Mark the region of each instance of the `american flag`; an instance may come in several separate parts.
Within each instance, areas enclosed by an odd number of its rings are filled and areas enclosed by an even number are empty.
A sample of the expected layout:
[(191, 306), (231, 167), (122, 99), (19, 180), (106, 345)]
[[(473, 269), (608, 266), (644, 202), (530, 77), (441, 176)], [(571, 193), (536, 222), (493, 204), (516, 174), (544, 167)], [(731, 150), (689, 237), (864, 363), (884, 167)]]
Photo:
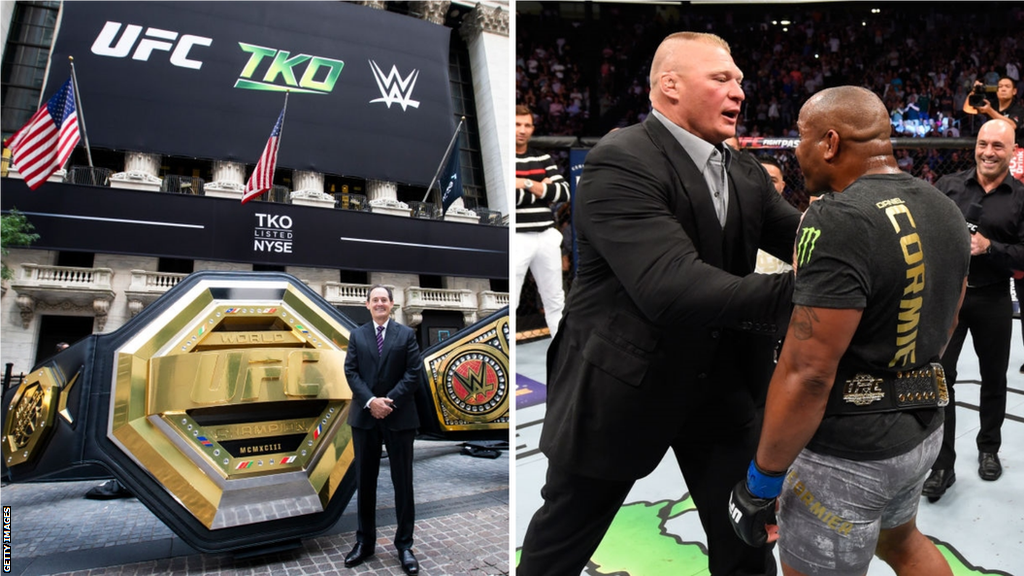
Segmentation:
[(286, 109), (282, 109), (269, 139), (253, 173), (247, 183), (241, 202), (243, 204), (269, 190), (273, 185), (273, 178), (276, 165), (282, 127)]
[(4, 145), (11, 149), (13, 162), (30, 188), (34, 190), (47, 180), (52, 174), (63, 166), (79, 141), (80, 137), (74, 94), (70, 78), (47, 103), (35, 113), (27, 124), (5, 141)]

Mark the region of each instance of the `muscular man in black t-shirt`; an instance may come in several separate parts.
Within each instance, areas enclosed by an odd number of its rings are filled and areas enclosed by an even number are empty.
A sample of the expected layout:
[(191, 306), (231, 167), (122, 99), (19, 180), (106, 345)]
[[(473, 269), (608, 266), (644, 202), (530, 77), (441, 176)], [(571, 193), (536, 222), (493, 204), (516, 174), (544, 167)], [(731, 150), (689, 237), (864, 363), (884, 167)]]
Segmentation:
[[(780, 559), (788, 574), (864, 574), (874, 554), (886, 561), (899, 574), (952, 575), (949, 566), (935, 546), (915, 527), (920, 489), (941, 442), (941, 400), (910, 403), (908, 397), (943, 397), (938, 377), (920, 378), (921, 373), (940, 374), (933, 365), (948, 341), (966, 284), (971, 242), (958, 207), (932, 186), (900, 170), (893, 155), (885, 106), (875, 94), (860, 87), (844, 86), (817, 92), (802, 108), (798, 122), (800, 141), (796, 151), (809, 193), (823, 195), (808, 208), (797, 235), (793, 317), (769, 388), (761, 439), (746, 480), (733, 489), (729, 512), (738, 535), (751, 545), (778, 537)], [(777, 528), (770, 521), (777, 499), (779, 503)]]

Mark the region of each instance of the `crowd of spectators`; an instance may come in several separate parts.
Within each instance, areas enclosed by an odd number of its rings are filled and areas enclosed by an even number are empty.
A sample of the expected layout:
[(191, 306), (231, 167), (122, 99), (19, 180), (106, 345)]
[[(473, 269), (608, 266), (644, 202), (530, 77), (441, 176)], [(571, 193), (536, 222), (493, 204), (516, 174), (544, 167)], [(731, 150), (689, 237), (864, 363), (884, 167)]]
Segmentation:
[[(863, 85), (877, 93), (890, 109), (894, 136), (972, 137), (986, 118), (963, 113), (963, 104), (976, 79), (993, 86), (1003, 74), (1016, 81), (1019, 95), (1024, 95), (1021, 60), (1024, 55), (1024, 6), (991, 2), (914, 4), (896, 3), (840, 3), (765, 5), (693, 5), (518, 2), (517, 22), (516, 99), (537, 112), (537, 135), (600, 136), (614, 128), (642, 121), (649, 111), (649, 65), (656, 45), (668, 34), (681, 30), (710, 31), (729, 41), (734, 59), (745, 75), (743, 86), (746, 97), (737, 136), (796, 137), (796, 116), (807, 97), (825, 87), (847, 84)], [(902, 149), (898, 158), (915, 174), (930, 181), (957, 168), (970, 166), (972, 158), (964, 150)], [(779, 161), (793, 170), (791, 153), (778, 153)]]
[(739, 136), (793, 136), (797, 111), (806, 99), (823, 87), (856, 83), (876, 91), (892, 113), (895, 135), (959, 136), (978, 130), (961, 107), (976, 79), (993, 86), (1002, 74), (1011, 77), (1024, 95), (1020, 71), (1024, 44), (1024, 6), (994, 3), (883, 4), (872, 12), (871, 4), (855, 3), (807, 5), (691, 5), (595, 4), (576, 15), (562, 14), (563, 3), (519, 3), (539, 7), (517, 14), (516, 101), (530, 106), (541, 116), (537, 134), (558, 135), (595, 135), (642, 120), (648, 111), (649, 65), (656, 44), (671, 32), (685, 29), (714, 32), (730, 42), (735, 61), (746, 74), (743, 84), (746, 96)]

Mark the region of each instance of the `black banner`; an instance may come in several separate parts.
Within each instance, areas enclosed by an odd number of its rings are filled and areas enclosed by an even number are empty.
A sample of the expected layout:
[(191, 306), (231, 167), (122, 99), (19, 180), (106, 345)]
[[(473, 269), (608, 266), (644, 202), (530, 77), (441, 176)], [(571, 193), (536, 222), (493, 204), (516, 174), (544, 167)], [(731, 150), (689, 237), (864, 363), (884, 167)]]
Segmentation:
[(30, 248), (240, 262), (499, 279), (508, 277), (508, 228), (449, 222), (266, 202), (250, 202), (241, 206), (237, 200), (54, 183), (46, 183), (34, 192), (18, 181), (3, 180), (2, 212), (15, 208), (26, 215), (40, 237)]
[(421, 20), (344, 2), (65, 2), (54, 48), (45, 96), (69, 77), (68, 55), (74, 58), (91, 146), (256, 164), (284, 102), (284, 90), (290, 91), (277, 166), (427, 186), (446, 149), (454, 126), (448, 74), (450, 28)]

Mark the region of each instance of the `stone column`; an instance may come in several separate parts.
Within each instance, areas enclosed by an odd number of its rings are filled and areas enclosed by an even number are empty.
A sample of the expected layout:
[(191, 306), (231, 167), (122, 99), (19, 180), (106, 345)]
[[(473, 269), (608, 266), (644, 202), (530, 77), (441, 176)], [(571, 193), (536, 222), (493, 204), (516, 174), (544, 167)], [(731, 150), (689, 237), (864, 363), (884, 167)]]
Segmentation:
[(481, 3), (465, 17), (459, 30), (469, 48), (475, 98), (488, 205), (490, 209), (508, 214), (512, 203), (511, 175), (506, 172), (514, 165), (513, 130), (510, 111), (514, 104), (513, 74), (508, 65), (509, 39), (509, 13), (507, 7), (498, 6), (490, 7)]
[(466, 209), (462, 197), (455, 200), (444, 215), (443, 220), (450, 221), (475, 224), (480, 222), (480, 216), (474, 210)]
[(293, 170), (293, 187), (296, 192), (304, 191), (311, 192), (324, 193), (324, 177), (323, 173), (315, 172), (311, 171)]
[(213, 162), (213, 182), (206, 184), (204, 188), (206, 196), (240, 199), (244, 195), (245, 183), (245, 163), (218, 160)]
[(161, 155), (132, 151), (127, 151), (125, 155), (125, 171), (113, 174), (110, 178), (110, 184), (112, 188), (131, 189), (149, 191), (160, 191), (163, 182), (158, 176), (161, 164)]
[(367, 195), (369, 202), (371, 212), (403, 216), (410, 217), (410, 212), (408, 204), (397, 200), (397, 182), (369, 179), (366, 183)]
[(330, 208), (334, 208), (335, 202), (334, 197), (324, 193), (324, 174), (320, 172), (293, 170), (293, 186), (294, 190), (290, 195), (292, 204)]
[(444, 25), (447, 13), (451, 3), (450, 0), (445, 0), (441, 1), (411, 1), (409, 4), (411, 11), (420, 15), (421, 19), (431, 22), (435, 24)]

